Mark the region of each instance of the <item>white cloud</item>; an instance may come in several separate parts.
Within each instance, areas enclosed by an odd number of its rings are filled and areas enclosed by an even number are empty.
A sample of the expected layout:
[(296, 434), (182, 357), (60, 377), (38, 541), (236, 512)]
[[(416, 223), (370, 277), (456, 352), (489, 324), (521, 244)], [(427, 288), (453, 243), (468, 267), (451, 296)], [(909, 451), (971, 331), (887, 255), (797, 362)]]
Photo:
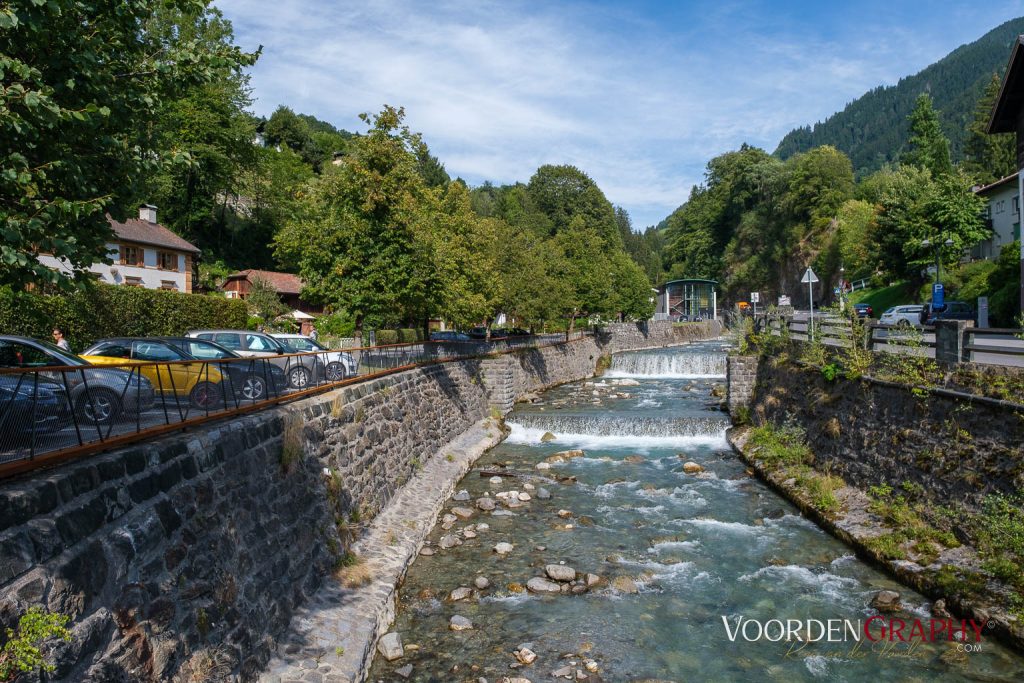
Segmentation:
[(715, 3), (689, 10), (693, 21), (670, 25), (621, 7), (580, 4), (530, 6), (511, 2), (316, 2), (312, 0), (220, 0), (217, 4), (233, 22), (242, 47), (265, 46), (264, 55), (252, 72), (256, 112), (267, 116), (281, 103), (352, 130), (362, 130), (357, 114), (379, 111), (384, 103), (406, 107), (408, 126), (420, 132), (450, 173), (474, 183), (526, 181), (542, 163), (572, 163), (592, 175), (612, 202), (629, 209), (637, 228), (657, 222), (685, 200), (692, 185), (700, 181), (706, 160), (745, 141), (772, 149), (789, 129), (822, 119), (879, 82), (891, 82), (908, 73), (907, 64), (938, 58), (955, 45), (935, 45), (934, 36), (914, 27), (860, 26), (816, 36), (785, 29), (785, 18), (775, 18), (767, 29), (746, 3)]

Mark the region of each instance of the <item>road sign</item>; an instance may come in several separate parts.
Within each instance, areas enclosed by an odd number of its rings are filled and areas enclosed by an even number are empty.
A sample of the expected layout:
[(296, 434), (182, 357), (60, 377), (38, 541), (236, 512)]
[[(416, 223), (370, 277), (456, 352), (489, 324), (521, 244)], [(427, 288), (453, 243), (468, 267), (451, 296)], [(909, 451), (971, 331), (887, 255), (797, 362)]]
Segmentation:
[(754, 303), (759, 303), (759, 292), (752, 292), (751, 295), (751, 302)]
[(981, 328), (986, 328), (990, 325), (988, 319), (989, 313), (989, 308), (988, 297), (978, 297), (977, 304), (977, 326)]
[(819, 280), (815, 273), (813, 271), (811, 267), (808, 267), (801, 281), (803, 283), (808, 283), (810, 284), (818, 282)]
[(808, 267), (801, 281), (808, 284), (809, 300), (809, 319), (808, 330), (809, 338), (812, 342), (814, 338), (814, 313), (813, 290), (813, 283), (820, 281), (810, 266)]
[(944, 285), (937, 282), (933, 284), (932, 291), (932, 306), (933, 310), (940, 309), (944, 306)]
[(791, 306), (791, 301), (790, 297), (785, 295), (778, 296), (778, 306)]

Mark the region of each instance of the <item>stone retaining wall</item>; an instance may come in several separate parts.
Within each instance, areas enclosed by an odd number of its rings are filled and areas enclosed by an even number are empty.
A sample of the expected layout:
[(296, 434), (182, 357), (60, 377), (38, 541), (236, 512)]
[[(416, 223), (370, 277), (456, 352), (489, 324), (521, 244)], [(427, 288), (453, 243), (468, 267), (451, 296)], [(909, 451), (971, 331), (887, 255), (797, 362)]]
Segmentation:
[(754, 356), (747, 356), (729, 355), (727, 359), (727, 403), (729, 412), (734, 420), (738, 419), (745, 410), (749, 411), (754, 394), (757, 379), (758, 357)]
[(251, 679), (264, 667), (297, 607), (307, 602), (361, 531), (429, 457), (494, 410), (504, 414), (523, 393), (590, 376), (600, 355), (626, 349), (659, 347), (719, 335), (718, 323), (689, 324), (609, 325), (598, 337), (491, 358), (438, 364), (355, 385), (281, 407), (227, 420), (0, 484), (0, 627), (13, 626), (27, 607), (37, 605), (71, 616), (72, 642), (56, 648), (54, 680), (205, 680), (221, 672)]

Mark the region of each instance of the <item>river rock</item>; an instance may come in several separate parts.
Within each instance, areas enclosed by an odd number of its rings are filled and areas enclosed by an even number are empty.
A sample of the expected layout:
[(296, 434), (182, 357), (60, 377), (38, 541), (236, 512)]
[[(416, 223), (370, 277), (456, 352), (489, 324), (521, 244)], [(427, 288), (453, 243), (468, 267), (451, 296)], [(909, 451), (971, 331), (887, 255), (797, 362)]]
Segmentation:
[(538, 487), (536, 493), (537, 498), (540, 500), (547, 500), (551, 498), (551, 494), (546, 488), (542, 487)]
[(442, 524), (453, 524), (459, 519), (453, 514), (447, 513), (442, 516)]
[(591, 573), (587, 573), (585, 579), (587, 587), (592, 587), (600, 583), (601, 579), (598, 575)]
[(891, 612), (898, 611), (901, 607), (901, 596), (897, 591), (883, 590), (875, 594), (870, 602), (870, 606), (882, 612)]
[(517, 497), (519, 501), (524, 502), (529, 502), (532, 498), (530, 494), (524, 491), (519, 493)]
[(546, 594), (561, 593), (561, 586), (557, 583), (541, 577), (534, 577), (529, 580), (526, 585), (527, 588), (530, 592)]
[(458, 587), (449, 593), (449, 600), (453, 602), (468, 599), (472, 594), (472, 589), (468, 587)]
[(514, 548), (513, 544), (505, 542), (498, 542), (494, 547), (494, 551), (500, 555), (504, 555), (512, 552)]
[(399, 632), (389, 632), (382, 637), (378, 642), (377, 647), (378, 652), (388, 661), (393, 661), (404, 656), (404, 650)]
[(477, 499), (476, 504), (477, 508), (483, 511), (493, 511), (496, 505), (494, 499), (487, 497), (482, 497)]
[(573, 581), (576, 577), (576, 570), (566, 565), (552, 564), (545, 565), (545, 573), (552, 579), (556, 581), (567, 582)]
[(645, 459), (639, 455), (629, 455), (624, 458), (624, 462), (632, 464), (642, 463)]
[(553, 433), (549, 432), (545, 432), (541, 437), (540, 442), (547, 442), (554, 441), (557, 437)]
[(448, 534), (441, 537), (438, 543), (439, 547), (446, 550), (452, 548), (460, 544), (458, 537), (452, 534)]
[(500, 683), (532, 683), (529, 679), (522, 677), (503, 677), (500, 681)]
[(618, 576), (612, 582), (612, 587), (616, 590), (623, 593), (634, 594), (639, 592), (639, 589), (636, 583), (632, 578), (625, 576)]
[(545, 462), (541, 462), (536, 465), (536, 469), (542, 471), (551, 469), (551, 467), (550, 463)]
[(486, 590), (490, 585), (490, 580), (483, 576), (479, 576), (475, 578), (474, 583), (475, 587), (480, 590)]
[(557, 513), (558, 516), (562, 518), (571, 518), (573, 513), (569, 510), (565, 509), (560, 509)]
[(427, 556), (431, 556), (435, 554), (435, 550), (431, 547), (426, 546), (422, 548), (419, 552), (420, 555)]
[(485, 523), (480, 523), (475, 526), (475, 530), (478, 532), (483, 532), (489, 530), (489, 524)]
[(638, 380), (629, 378), (625, 378), (621, 379), (617, 379), (614, 383), (619, 386), (640, 386), (640, 382)]
[(683, 466), (683, 471), (688, 474), (696, 474), (704, 471), (703, 467), (697, 463), (692, 461), (686, 461)]
[(589, 672), (594, 673), (598, 671), (598, 665), (596, 661), (591, 659), (584, 660), (584, 665), (585, 669)]
[(572, 677), (574, 672), (572, 666), (564, 666), (552, 672), (552, 677), (559, 678), (568, 678)]
[(953, 615), (948, 610), (945, 599), (937, 599), (932, 607), (932, 614), (935, 618), (942, 619), (952, 619)]
[(460, 615), (455, 615), (450, 618), (449, 629), (455, 631), (469, 630), (473, 629), (473, 623), (467, 618)]
[(477, 537), (477, 533), (473, 529), (467, 528), (462, 531), (464, 538), (468, 539), (472, 539)]
[(472, 509), (464, 507), (456, 507), (452, 509), (452, 513), (459, 518), (465, 520), (470, 518), (476, 513)]
[(497, 476), (496, 476), (489, 478), (489, 483), (493, 485), (501, 485), (503, 481), (501, 477)]
[(471, 497), (467, 490), (464, 489), (459, 491), (452, 496), (452, 500), (460, 502), (469, 501)]
[(413, 669), (413, 664), (408, 664), (395, 670), (395, 673), (405, 679), (407, 679), (411, 676)]
[(524, 490), (529, 491), (535, 491), (536, 487), (531, 483), (524, 483), (523, 486)]
[(536, 660), (537, 656), (531, 649), (525, 647), (516, 651), (515, 654), (516, 659), (521, 663), (525, 665), (531, 664)]

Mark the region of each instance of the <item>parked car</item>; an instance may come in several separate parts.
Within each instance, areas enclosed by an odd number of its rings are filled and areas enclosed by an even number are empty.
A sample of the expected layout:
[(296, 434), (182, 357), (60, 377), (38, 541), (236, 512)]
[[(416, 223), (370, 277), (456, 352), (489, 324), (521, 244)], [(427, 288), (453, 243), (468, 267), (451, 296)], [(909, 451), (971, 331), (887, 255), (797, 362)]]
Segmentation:
[(290, 353), (281, 342), (264, 333), (242, 330), (191, 330), (185, 336), (214, 342), (244, 357), (266, 357), (284, 371), (289, 386), (299, 389), (305, 389), (316, 378), (320, 364), (314, 356), (303, 356), (283, 355)]
[(872, 306), (866, 303), (857, 303), (853, 305), (853, 309), (858, 318), (872, 318), (874, 314)]
[(61, 427), (62, 415), (65, 415), (68, 403), (66, 393), (62, 386), (48, 379), (40, 378), (38, 383), (30, 373), (23, 375), (0, 375), (0, 448), (10, 445), (11, 436), (16, 438), (53, 432)]
[(509, 330), (509, 336), (532, 336), (532, 334), (529, 330), (522, 328), (513, 328)]
[(328, 381), (339, 381), (358, 374), (357, 364), (350, 353), (342, 351), (333, 351), (308, 336), (296, 334), (272, 334), (273, 338), (285, 346), (290, 353), (318, 352), (317, 360), (323, 365), (324, 375)]
[(905, 327), (920, 325), (922, 312), (924, 307), (921, 305), (902, 305), (891, 307), (884, 312), (880, 318), (879, 322), (886, 325), (891, 325)]
[(487, 338), (488, 334), (488, 329), (483, 326), (476, 326), (478, 327), (471, 328), (467, 335), (474, 340), (483, 340)]
[(507, 339), (510, 335), (509, 329), (503, 328), (497, 328), (491, 330), (490, 338), (493, 340)]
[(121, 337), (100, 340), (84, 351), (80, 356), (94, 365), (139, 366), (139, 370), (163, 395), (187, 398), (194, 407), (200, 410), (210, 410), (220, 406), (226, 389), (220, 385), (224, 378), (217, 365), (203, 362), (158, 339)]
[(97, 367), (77, 356), (46, 342), (20, 336), (0, 335), (0, 368), (19, 368), (70, 367), (75, 371), (40, 371), (40, 376), (58, 384), (65, 389), (70, 406), (82, 420), (99, 425), (109, 425), (125, 411), (135, 413), (150, 409), (155, 401), (155, 393), (150, 381), (139, 373), (117, 369)]
[(977, 322), (977, 315), (975, 309), (969, 304), (964, 302), (948, 301), (942, 306), (934, 309), (930, 304), (925, 307), (925, 324), (932, 325), (939, 320), (963, 320)]
[(252, 358), (246, 359), (230, 350), (213, 342), (201, 339), (185, 337), (161, 337), (160, 340), (199, 360), (227, 361), (218, 363), (217, 367), (227, 375), (234, 395), (247, 400), (256, 401), (280, 395), (287, 386), (287, 379), (283, 370), (273, 363)]
[(471, 341), (472, 339), (469, 335), (461, 332), (451, 331), (435, 331), (430, 334), (429, 340), (433, 342), (462, 342)]

